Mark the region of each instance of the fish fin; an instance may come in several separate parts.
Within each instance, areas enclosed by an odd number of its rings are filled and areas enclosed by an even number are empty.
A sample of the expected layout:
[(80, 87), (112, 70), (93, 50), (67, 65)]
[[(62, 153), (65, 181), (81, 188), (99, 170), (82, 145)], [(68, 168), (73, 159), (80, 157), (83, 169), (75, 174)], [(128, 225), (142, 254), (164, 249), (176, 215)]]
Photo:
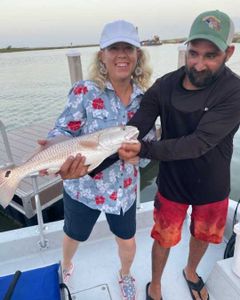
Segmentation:
[(88, 172), (90, 172), (96, 168), (98, 166), (105, 160), (103, 158), (102, 160), (95, 163), (90, 164), (88, 168)]
[(53, 167), (48, 169), (47, 168), (47, 172), (50, 176), (50, 174), (55, 174), (60, 170), (59, 167), (54, 167), (56, 168)]
[[(46, 170), (46, 174), (43, 175), (48, 175), (55, 174), (60, 170), (59, 167), (51, 167), (53, 168), (45, 169)], [(34, 171), (28, 174), (29, 177), (33, 176), (37, 176), (41, 175), (40, 176), (42, 175), (40, 171), (35, 171), (34, 173)], [(42, 169), (41, 171), (43, 171)]]
[(67, 136), (63, 135), (59, 135), (47, 141), (47, 144), (44, 146), (39, 146), (34, 149), (31, 153), (28, 153), (23, 156), (22, 163), (24, 163), (32, 159), (35, 155), (51, 146), (58, 143), (63, 142), (72, 138), (72, 137)]
[(0, 172), (0, 203), (3, 207), (4, 208), (8, 205), (14, 196), (16, 190), (19, 183), (21, 179), (13, 169), (1, 169)]

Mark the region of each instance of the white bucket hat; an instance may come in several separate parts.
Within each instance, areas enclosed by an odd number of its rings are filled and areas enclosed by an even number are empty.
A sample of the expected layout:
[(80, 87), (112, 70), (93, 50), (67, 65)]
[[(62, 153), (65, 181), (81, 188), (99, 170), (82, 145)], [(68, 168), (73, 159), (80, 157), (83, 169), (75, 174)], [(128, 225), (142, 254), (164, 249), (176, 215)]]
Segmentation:
[(117, 20), (106, 24), (103, 29), (100, 40), (100, 48), (103, 49), (115, 43), (120, 42), (125, 42), (139, 48), (140, 46), (140, 40), (138, 34), (137, 29), (133, 24), (128, 22), (124, 20)]

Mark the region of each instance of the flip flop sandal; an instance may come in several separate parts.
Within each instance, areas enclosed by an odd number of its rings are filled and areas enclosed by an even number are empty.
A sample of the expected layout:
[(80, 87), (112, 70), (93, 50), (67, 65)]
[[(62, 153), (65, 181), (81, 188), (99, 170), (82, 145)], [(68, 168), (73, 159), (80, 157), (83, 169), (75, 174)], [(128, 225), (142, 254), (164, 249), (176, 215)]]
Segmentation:
[[(194, 297), (193, 291), (196, 291), (198, 294), (200, 298), (200, 299), (204, 299), (201, 296), (201, 291), (205, 285), (201, 277), (197, 275), (199, 279), (198, 282), (195, 283), (187, 279), (186, 275), (183, 269), (183, 273), (184, 279), (185, 279), (189, 289), (191, 295), (193, 300), (196, 300), (195, 295)], [(210, 299), (209, 294), (207, 300), (209, 300)]]
[[(153, 298), (151, 298), (148, 294), (148, 290), (150, 283), (149, 281), (146, 286), (146, 300), (153, 300)], [(160, 300), (163, 300), (162, 296)]]

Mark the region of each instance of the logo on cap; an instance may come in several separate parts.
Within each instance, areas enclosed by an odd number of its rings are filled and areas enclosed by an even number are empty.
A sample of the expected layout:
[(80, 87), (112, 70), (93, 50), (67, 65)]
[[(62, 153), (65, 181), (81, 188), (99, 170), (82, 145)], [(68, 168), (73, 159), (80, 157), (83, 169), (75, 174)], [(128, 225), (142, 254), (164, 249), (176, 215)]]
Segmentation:
[(212, 29), (217, 30), (215, 31), (220, 31), (221, 29), (221, 21), (217, 18), (214, 16), (205, 16), (202, 20)]

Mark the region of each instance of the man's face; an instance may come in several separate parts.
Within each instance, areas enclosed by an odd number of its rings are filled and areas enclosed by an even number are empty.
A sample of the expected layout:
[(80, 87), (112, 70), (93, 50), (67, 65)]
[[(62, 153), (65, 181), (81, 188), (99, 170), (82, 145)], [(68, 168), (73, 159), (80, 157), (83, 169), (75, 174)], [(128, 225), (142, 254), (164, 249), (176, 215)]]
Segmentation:
[(186, 63), (185, 67), (188, 81), (188, 83), (192, 89), (197, 89), (206, 87), (214, 81), (223, 68), (227, 59), (227, 50), (224, 52), (220, 51), (214, 44), (206, 40), (194, 40), (188, 44), (186, 55)]

